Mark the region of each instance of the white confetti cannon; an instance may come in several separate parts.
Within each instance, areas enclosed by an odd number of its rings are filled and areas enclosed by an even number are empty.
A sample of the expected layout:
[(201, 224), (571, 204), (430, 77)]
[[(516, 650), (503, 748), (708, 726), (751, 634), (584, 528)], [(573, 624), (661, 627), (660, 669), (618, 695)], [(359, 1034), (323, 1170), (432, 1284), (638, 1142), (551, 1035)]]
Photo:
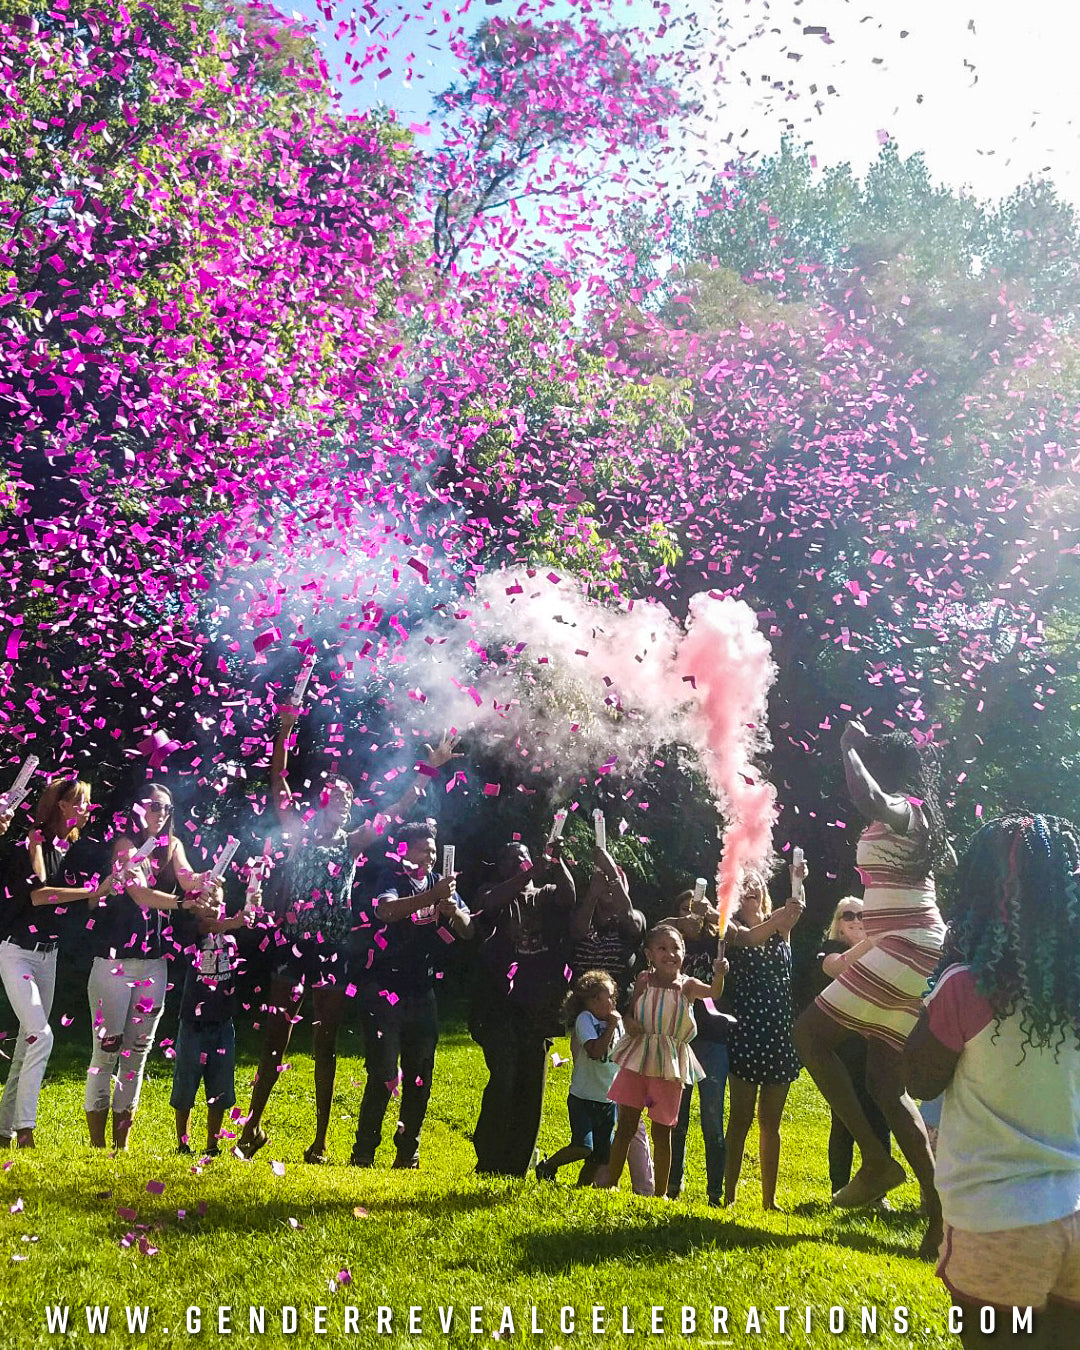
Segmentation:
[(315, 658), (313, 654), (305, 657), (289, 700), (289, 706), (295, 709), (300, 708), (315, 667)]
[(245, 897), (245, 909), (252, 912), (256, 909), (258, 897), (271, 867), (271, 840), (266, 839), (261, 857), (250, 862)]
[(593, 819), (596, 845), (598, 849), (606, 850), (606, 824), (603, 809), (597, 808), (593, 812)]
[(39, 763), (39, 758), (31, 753), (22, 764), (15, 781), (9, 789), (0, 798), (0, 815), (6, 815), (14, 811), (29, 793), (29, 782)]
[(555, 812), (552, 828), (547, 841), (548, 846), (555, 841), (561, 839), (567, 818), (568, 812), (565, 808), (561, 808)]
[(214, 861), (210, 870), (211, 877), (215, 880), (221, 880), (227, 867), (237, 851), (239, 846), (239, 839), (229, 836), (227, 842), (223, 845)]
[(792, 898), (797, 899), (800, 903), (804, 902), (804, 885), (802, 876), (798, 874), (804, 862), (804, 855), (802, 847), (796, 846), (792, 852), (793, 879), (792, 884)]
[(455, 861), (455, 846), (446, 844), (443, 848), (442, 874), (443, 878), (454, 875)]
[(692, 912), (700, 912), (704, 905), (707, 882), (705, 878), (698, 877), (695, 881), (691, 909)]
[(125, 870), (130, 870), (149, 860), (159, 842), (160, 836), (156, 835), (147, 839), (127, 860), (125, 864)]

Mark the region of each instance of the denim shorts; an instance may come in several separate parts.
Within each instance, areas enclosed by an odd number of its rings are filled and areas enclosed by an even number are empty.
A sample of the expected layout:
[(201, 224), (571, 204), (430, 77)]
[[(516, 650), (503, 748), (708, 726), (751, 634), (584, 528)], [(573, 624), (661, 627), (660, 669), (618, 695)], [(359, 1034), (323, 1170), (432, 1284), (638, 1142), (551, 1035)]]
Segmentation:
[(236, 1104), (234, 1072), (235, 1062), (235, 1037), (233, 1021), (205, 1024), (180, 1021), (175, 1048), (173, 1084), (170, 1104), (175, 1110), (188, 1111), (194, 1106), (200, 1083), (205, 1082), (207, 1105), (229, 1109)]
[(592, 1149), (588, 1161), (601, 1165), (608, 1162), (616, 1124), (616, 1106), (614, 1102), (591, 1100), (568, 1094), (568, 1109), (572, 1143), (577, 1146)]

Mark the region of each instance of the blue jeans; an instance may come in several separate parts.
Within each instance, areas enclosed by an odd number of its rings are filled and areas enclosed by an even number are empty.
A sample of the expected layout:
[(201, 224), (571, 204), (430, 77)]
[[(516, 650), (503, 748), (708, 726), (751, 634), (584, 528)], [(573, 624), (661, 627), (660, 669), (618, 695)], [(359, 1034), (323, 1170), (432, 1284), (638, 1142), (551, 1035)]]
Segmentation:
[[(700, 1119), (705, 1151), (707, 1194), (710, 1201), (719, 1203), (722, 1197), (726, 1154), (724, 1134), (724, 1099), (728, 1073), (728, 1048), (726, 1043), (696, 1039), (692, 1044), (693, 1051), (707, 1075), (698, 1083)], [(672, 1133), (672, 1158), (667, 1193), (670, 1198), (677, 1198), (683, 1186), (687, 1134), (693, 1090), (692, 1086), (684, 1089), (678, 1121)]]

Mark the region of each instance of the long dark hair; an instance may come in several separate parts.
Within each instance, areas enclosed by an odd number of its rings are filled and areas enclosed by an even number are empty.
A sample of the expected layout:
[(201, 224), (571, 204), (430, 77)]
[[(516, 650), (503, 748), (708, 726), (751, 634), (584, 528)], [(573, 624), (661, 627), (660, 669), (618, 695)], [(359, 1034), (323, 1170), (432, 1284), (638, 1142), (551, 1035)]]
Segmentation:
[(940, 790), (940, 766), (935, 748), (929, 745), (919, 746), (911, 734), (902, 730), (870, 737), (858, 752), (865, 766), (884, 792), (916, 798), (919, 802), (928, 827), (925, 850), (917, 863), (924, 877), (942, 866), (952, 857), (939, 798)]
[(1024, 1046), (1059, 1048), (1070, 1031), (1080, 1047), (1080, 836), (1075, 826), (1065, 818), (1015, 812), (984, 825), (971, 840), (959, 864), (945, 950), (939, 971), (958, 961), (970, 966), (979, 991), (992, 1000), (999, 1019), (1019, 1013)]

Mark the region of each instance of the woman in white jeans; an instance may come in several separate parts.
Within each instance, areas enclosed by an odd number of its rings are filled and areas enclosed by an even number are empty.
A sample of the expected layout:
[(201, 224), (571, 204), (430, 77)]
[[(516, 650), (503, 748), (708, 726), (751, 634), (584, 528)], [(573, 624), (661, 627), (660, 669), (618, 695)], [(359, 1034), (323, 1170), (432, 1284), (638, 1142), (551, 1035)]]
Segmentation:
[(54, 1040), (49, 1020), (55, 985), (58, 941), (57, 906), (99, 899), (112, 885), (109, 877), (96, 890), (72, 885), (73, 878), (65, 873), (64, 860), (68, 846), (76, 839), (89, 814), (90, 785), (72, 777), (52, 783), (41, 795), (34, 812), (35, 825), (26, 842), (28, 853), (25, 869), (16, 870), (6, 878), (6, 899), (0, 903), (0, 976), (13, 1011), (19, 1019), (19, 1031), (0, 1105), (0, 1145), (10, 1145), (14, 1137), (19, 1148), (33, 1147), (38, 1099)]
[(190, 892), (194, 904), (216, 906), (221, 888), (205, 873), (192, 872), (182, 843), (172, 833), (173, 799), (168, 789), (152, 782), (144, 788), (132, 809), (131, 829), (115, 838), (113, 849), (114, 865), (120, 865), (152, 837), (159, 841), (149, 859), (130, 873), (130, 884), (97, 912), (91, 936), (95, 956), (87, 987), (92, 1018), (93, 1048), (84, 1101), (91, 1145), (106, 1147), (106, 1129), (111, 1105), (113, 1146), (125, 1150), (168, 987), (166, 954), (175, 950), (166, 913), (184, 905)]

